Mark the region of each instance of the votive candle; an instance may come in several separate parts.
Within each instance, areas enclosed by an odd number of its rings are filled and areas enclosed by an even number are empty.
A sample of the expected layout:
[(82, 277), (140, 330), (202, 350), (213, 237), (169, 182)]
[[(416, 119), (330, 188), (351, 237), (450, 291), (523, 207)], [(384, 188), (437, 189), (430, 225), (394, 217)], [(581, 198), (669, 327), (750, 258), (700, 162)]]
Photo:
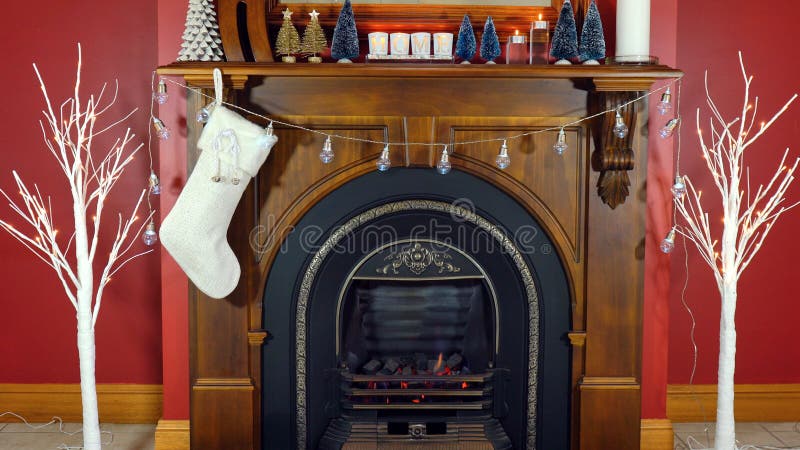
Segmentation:
[(451, 33), (434, 33), (433, 35), (434, 55), (439, 56), (452, 56), (453, 34)]
[(529, 61), (527, 40), (526, 36), (518, 34), (517, 30), (514, 35), (509, 36), (506, 49), (506, 64), (527, 64)]
[(411, 47), (413, 55), (422, 55), (426, 56), (431, 54), (431, 47), (430, 43), (431, 39), (431, 34), (426, 32), (419, 32), (411, 34)]
[(368, 34), (369, 48), (369, 53), (373, 55), (388, 55), (388, 34), (384, 32), (374, 32)]
[(549, 22), (542, 20), (542, 14), (539, 14), (538, 20), (534, 21), (530, 33), (530, 64), (548, 64), (549, 60)]
[(390, 37), (391, 55), (409, 55), (409, 34), (405, 33), (391, 33)]

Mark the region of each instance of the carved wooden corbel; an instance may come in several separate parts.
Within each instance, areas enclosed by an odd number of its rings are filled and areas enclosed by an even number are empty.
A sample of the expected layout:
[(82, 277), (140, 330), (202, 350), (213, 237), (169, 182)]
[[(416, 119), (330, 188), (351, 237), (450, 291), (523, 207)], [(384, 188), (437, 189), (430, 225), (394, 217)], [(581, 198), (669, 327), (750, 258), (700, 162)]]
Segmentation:
[[(616, 112), (612, 111), (605, 114), (594, 129), (595, 141), (595, 151), (592, 157), (592, 168), (600, 173), (597, 185), (598, 194), (607, 205), (613, 209), (624, 202), (629, 195), (630, 179), (627, 172), (634, 169), (634, 152), (632, 148), (632, 138), (636, 125), (636, 103), (620, 108), (623, 119), (629, 130), (628, 134), (623, 138), (617, 137), (612, 131), (615, 124)], [(630, 92), (603, 92), (600, 96), (597, 106), (600, 110), (614, 109), (619, 105), (627, 102), (634, 98), (636, 93)]]

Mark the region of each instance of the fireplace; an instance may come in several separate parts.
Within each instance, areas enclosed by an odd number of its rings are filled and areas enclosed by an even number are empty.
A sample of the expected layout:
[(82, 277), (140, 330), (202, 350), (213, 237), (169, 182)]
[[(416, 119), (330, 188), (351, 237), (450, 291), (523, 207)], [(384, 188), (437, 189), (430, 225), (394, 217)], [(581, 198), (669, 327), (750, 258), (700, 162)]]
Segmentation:
[[(531, 450), (634, 450), (639, 447), (642, 288), (648, 117), (646, 101), (626, 104), (658, 79), (679, 76), (681, 72), (660, 66), (442, 66), (234, 63), (178, 63), (159, 70), (166, 75), (179, 75), (211, 96), (213, 66), (222, 67), (230, 102), (324, 134), (275, 126), (279, 140), (259, 174), (247, 188), (227, 236), (243, 270), (240, 285), (226, 300), (211, 299), (189, 286), (191, 401), (191, 440), (193, 450), (310, 449), (340, 445), (344, 448), (448, 448), (456, 442), (463, 448), (510, 447)], [(403, 318), (394, 313), (371, 322), (390, 294), (406, 296), (415, 290), (417, 320), (404, 331), (432, 342), (388, 352), (403, 342), (387, 339)], [(513, 164), (501, 171), (493, 164), (498, 142), (451, 147), (452, 173), (442, 176), (434, 171), (441, 144), (499, 138), (531, 131), (546, 131), (508, 142)], [(432, 291), (455, 297), (449, 331), (427, 328)], [(616, 120), (613, 112), (573, 126), (574, 121), (620, 104), (631, 133), (622, 140), (607, 132)], [(364, 141), (334, 141), (336, 159), (324, 166), (317, 157), (326, 133), (354, 137)], [(392, 169), (386, 174), (374, 170), (384, 142), (409, 143), (391, 148)], [(198, 156), (195, 142), (203, 126), (189, 120), (189, 170)], [(569, 149), (560, 156), (552, 151), (557, 131), (563, 126)], [(188, 118), (208, 102), (205, 97), (188, 93)], [(444, 365), (452, 358), (451, 376), (427, 369), (441, 354)], [(426, 272), (411, 274), (404, 261), (432, 261)], [(374, 375), (363, 368), (374, 359), (381, 366)], [(408, 259), (389, 257), (408, 250)]]
[[(265, 420), (263, 432), (277, 448), (458, 448), (466, 443), (477, 449), (568, 448), (570, 411), (569, 289), (560, 258), (552, 251), (553, 243), (531, 215), (503, 191), (476, 177), (458, 171), (443, 177), (430, 170), (408, 168), (363, 175), (329, 194), (308, 211), (285, 241), (265, 285), (264, 320), (276, 341), (264, 347), (263, 386), (280, 386), (263, 394), (265, 413), (282, 404), (292, 405), (282, 421)], [(285, 343), (295, 351), (280, 354), (275, 350)], [(284, 331), (295, 338), (278, 343)]]

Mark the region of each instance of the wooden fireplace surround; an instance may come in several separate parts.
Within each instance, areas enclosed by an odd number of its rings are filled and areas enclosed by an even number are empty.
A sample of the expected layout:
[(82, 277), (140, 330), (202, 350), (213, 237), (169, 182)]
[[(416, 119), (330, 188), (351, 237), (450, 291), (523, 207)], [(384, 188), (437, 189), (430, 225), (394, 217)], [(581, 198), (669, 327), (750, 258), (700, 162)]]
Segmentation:
[[(494, 183), (524, 206), (554, 241), (569, 279), (572, 298), (572, 431), (573, 449), (635, 449), (639, 448), (642, 315), (646, 194), (647, 101), (625, 108), (624, 115), (632, 133), (624, 140), (610, 136), (613, 113), (566, 129), (570, 148), (560, 157), (551, 150), (557, 133), (546, 133), (508, 142), (513, 164), (503, 172), (493, 165), (498, 143), (454, 147), (451, 159), (454, 167)], [(622, 67), (608, 66), (455, 66), (229, 63), (176, 63), (159, 69), (160, 74), (181, 76), (191, 85), (211, 94), (213, 66), (222, 68), (231, 102), (282, 120), (337, 134), (396, 142), (449, 142), (496, 137), (565, 124), (639, 95), (658, 79), (681, 76), (681, 72), (661, 66)], [(261, 449), (261, 345), (269, 345), (269, 330), (262, 329), (262, 294), (268, 271), (283, 237), (307, 210), (330, 191), (372, 170), (383, 146), (334, 140), (335, 160), (326, 166), (317, 157), (324, 137), (275, 125), (278, 143), (240, 203), (227, 237), (242, 266), (240, 286), (225, 300), (213, 300), (190, 286), (191, 445), (193, 449)], [(393, 167), (433, 167), (440, 148), (410, 146), (392, 149)], [(208, 99), (189, 92), (187, 110), (189, 171), (198, 157), (195, 145), (202, 127), (192, 119)], [(256, 252), (250, 242), (254, 239), (264, 252)], [(260, 225), (262, 233), (250, 235)]]

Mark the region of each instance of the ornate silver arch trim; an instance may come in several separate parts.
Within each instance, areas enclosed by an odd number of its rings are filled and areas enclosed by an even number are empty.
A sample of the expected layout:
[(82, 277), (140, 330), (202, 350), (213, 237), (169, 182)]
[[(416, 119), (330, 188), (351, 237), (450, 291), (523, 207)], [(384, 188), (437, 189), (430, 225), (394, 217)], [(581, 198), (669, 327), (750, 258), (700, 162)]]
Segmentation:
[(432, 211), (446, 213), (475, 225), (491, 235), (511, 258), (517, 268), (525, 287), (528, 304), (529, 317), (528, 356), (528, 381), (527, 448), (535, 450), (538, 364), (539, 344), (539, 312), (538, 297), (532, 274), (522, 255), (512, 240), (499, 227), (472, 211), (446, 202), (423, 200), (409, 200), (386, 204), (367, 211), (355, 217), (334, 231), (322, 245), (312, 259), (304, 275), (297, 299), (296, 322), (296, 382), (297, 446), (299, 450), (306, 450), (307, 444), (307, 311), (310, 292), (322, 263), (339, 242), (361, 226), (389, 214), (406, 211)]

